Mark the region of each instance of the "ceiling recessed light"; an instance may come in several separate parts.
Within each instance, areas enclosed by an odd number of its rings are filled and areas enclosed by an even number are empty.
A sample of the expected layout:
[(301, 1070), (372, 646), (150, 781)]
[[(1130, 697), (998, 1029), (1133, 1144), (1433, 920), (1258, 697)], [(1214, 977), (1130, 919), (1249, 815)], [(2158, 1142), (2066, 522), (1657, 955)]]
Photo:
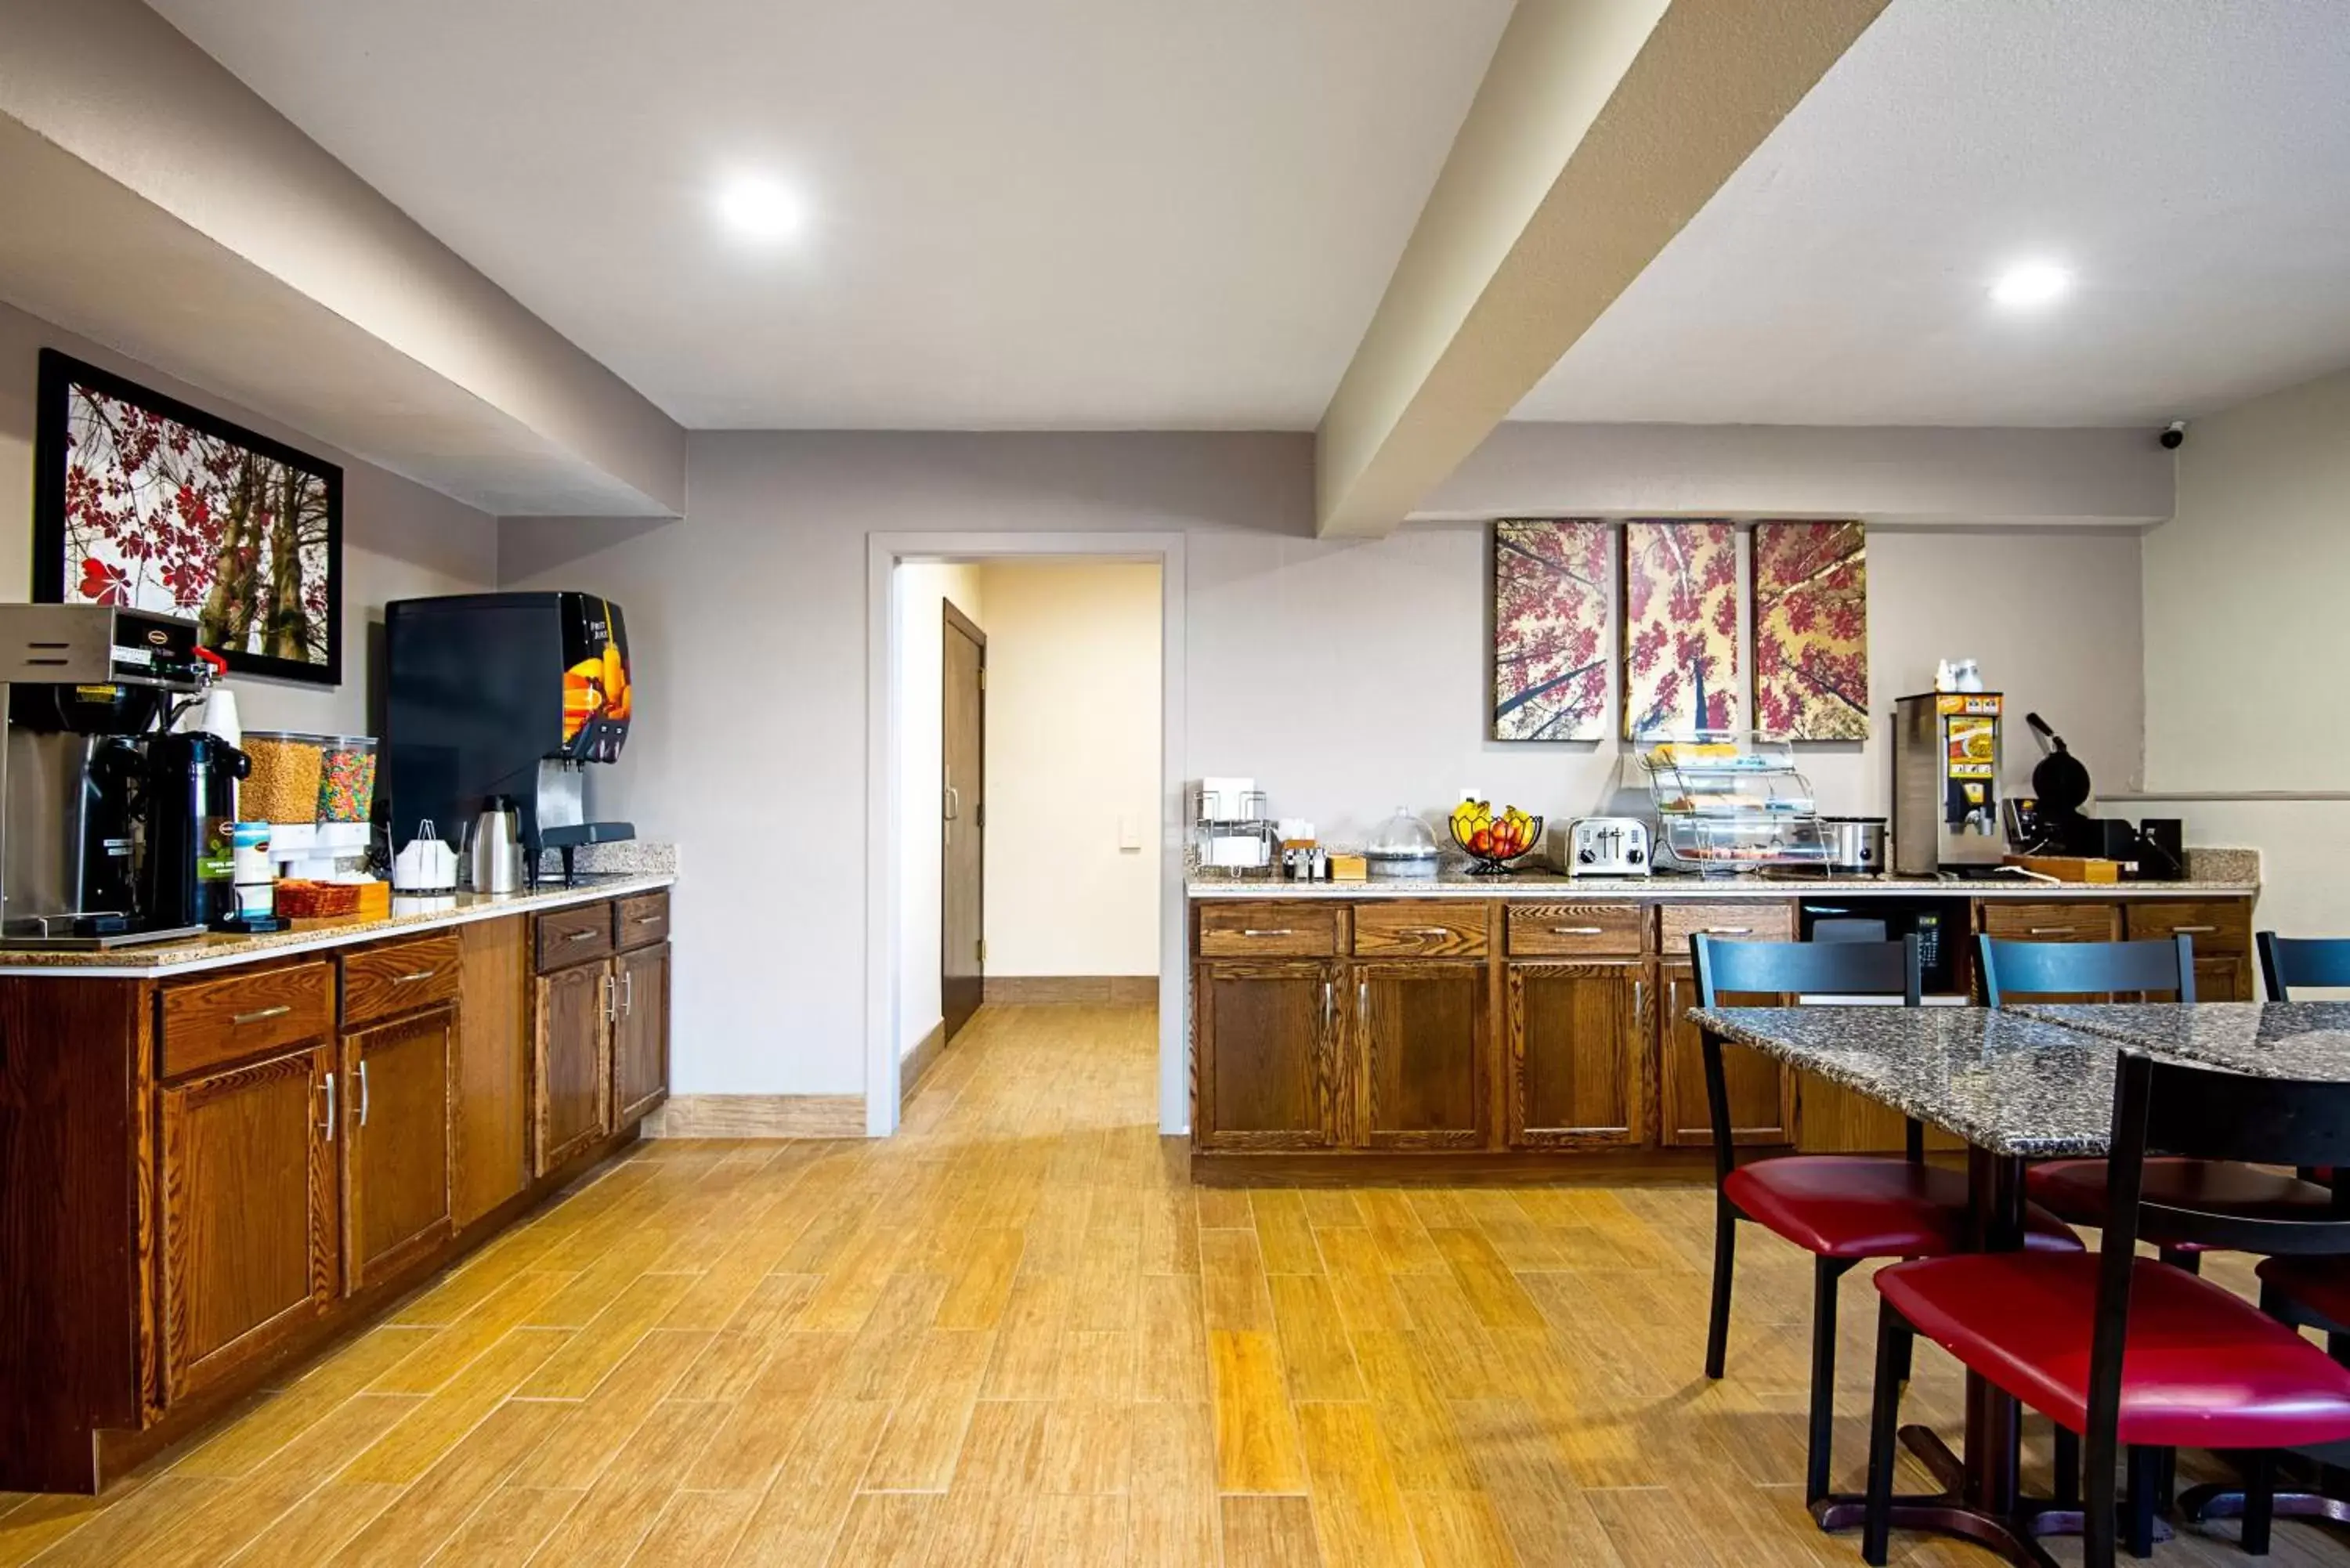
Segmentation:
[(725, 182), (717, 192), (717, 211), (728, 228), (747, 238), (767, 242), (785, 241), (797, 235), (806, 223), (804, 206), (797, 195), (779, 182), (762, 176), (739, 176)]
[(2002, 306), (2028, 306), (2048, 303), (2065, 292), (2072, 281), (2070, 273), (2063, 267), (2045, 263), (2031, 263), (2015, 265), (1999, 277), (1991, 289), (1991, 298)]

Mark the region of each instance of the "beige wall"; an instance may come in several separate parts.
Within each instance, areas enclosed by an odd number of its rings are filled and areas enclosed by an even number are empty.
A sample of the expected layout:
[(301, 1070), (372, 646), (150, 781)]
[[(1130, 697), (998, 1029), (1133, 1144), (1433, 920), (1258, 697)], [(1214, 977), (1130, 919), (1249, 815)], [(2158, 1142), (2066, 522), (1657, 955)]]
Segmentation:
[(942, 743), (942, 601), (947, 601), (985, 629), (981, 574), (972, 566), (948, 563), (909, 563), (897, 572), (899, 668), (905, 675), (898, 692), (898, 720), (903, 746), (895, 815), (901, 844), (897, 1039), (901, 1054), (912, 1052), (942, 1021), (941, 978), (942, 840), (940, 816)]
[[(671, 524), (531, 518), (501, 524), (502, 584), (602, 591), (627, 607), (639, 684), (639, 717), (624, 760), (593, 781), (602, 808), (729, 875), (679, 900), (675, 1080), (679, 1093), (855, 1093), (864, 1088), (866, 879), (867, 637), (868, 535), (879, 533), (1153, 532), (1185, 535), (1183, 776), (1249, 773), (1265, 781), (1278, 808), (1358, 836), (1400, 802), (1433, 810), (1471, 784), (1549, 813), (1588, 811), (1602, 798), (1615, 763), (1590, 746), (1502, 747), (1485, 739), (1488, 594), (1483, 530), (1471, 525), (1409, 528), (1378, 543), (1313, 539), (1311, 438), (1292, 435), (705, 433), (691, 443), (691, 517)], [(1881, 535), (1876, 541), (1877, 704), (1929, 679), (1935, 656), (1970, 652), (2016, 696), (2056, 719), (2101, 776), (2123, 777), (2138, 747), (2137, 537), (2125, 529), (2077, 538), (2061, 532)], [(1562, 494), (1587, 482), (1669, 493), (1679, 466), (1671, 444), (1647, 441), (1603, 473), (1587, 462), (1557, 476)], [(1872, 751), (1814, 766), (1828, 807), (1860, 811), (1882, 801), (1882, 764)], [(1980, 522), (2003, 524), (1999, 473), (1985, 467)], [(1854, 491), (1871, 483), (1868, 452), (1849, 453)]]
[(371, 629), (381, 626), (385, 601), (403, 597), (484, 591), (496, 586), (495, 520), (326, 445), (9, 307), (0, 305), (0, 602), (21, 602), (29, 596), (36, 368), (39, 348), (54, 347), (345, 466), (344, 626), (345, 680), (335, 689), (241, 676), (234, 680), (242, 721), (248, 726), (364, 733), (368, 729)]
[[(2350, 619), (2342, 610), (2344, 583), (2350, 582), (2350, 373), (2275, 393), (2194, 422), (2178, 456), (2178, 514), (2145, 537), (2147, 790), (2196, 793), (2350, 791), (2350, 757), (2327, 674), (2350, 661)], [(2340, 890), (2350, 866), (2350, 802), (2157, 801), (2131, 810), (2183, 816), (2190, 841), (2250, 845), (2264, 851), (2261, 923), (2302, 936), (2350, 934)]]
[(988, 564), (979, 569), (988, 637), (985, 928), (988, 973), (1004, 976), (1151, 976), (1159, 971), (1160, 866), (1158, 827), (1161, 774), (1161, 571), (1155, 564)]

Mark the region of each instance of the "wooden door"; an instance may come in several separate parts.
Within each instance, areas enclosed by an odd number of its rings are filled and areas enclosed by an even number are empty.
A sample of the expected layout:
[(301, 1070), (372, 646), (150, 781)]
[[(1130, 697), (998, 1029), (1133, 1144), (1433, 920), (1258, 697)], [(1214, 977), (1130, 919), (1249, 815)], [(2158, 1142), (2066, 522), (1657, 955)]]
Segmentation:
[(1352, 1070), (1344, 1075), (1363, 1085), (1357, 1112), (1363, 1146), (1376, 1148), (1475, 1148), (1484, 1147), (1489, 1124), (1486, 1065), (1490, 1054), (1490, 972), (1482, 962), (1424, 961), (1357, 964), (1352, 967), (1352, 1029), (1343, 1052)]
[(343, 1098), (346, 1278), (353, 1293), (388, 1278), (437, 1249), (452, 1234), (450, 1091), (457, 1014), (446, 1005), (348, 1034), (342, 1041), (345, 1092)]
[(536, 1168), (542, 1177), (597, 1143), (606, 1133), (609, 1103), (608, 1060), (612, 974), (608, 962), (596, 962), (552, 971), (536, 979), (534, 1081)]
[(946, 1036), (951, 1040), (981, 1005), (983, 988), (984, 777), (985, 635), (950, 603), (943, 602), (941, 778), (942, 853), (941, 988)]
[(1194, 1014), (1196, 1084), (1192, 1136), (1199, 1148), (1299, 1149), (1332, 1147), (1336, 1140), (1339, 1085), (1335, 1045), (1338, 1028), (1337, 967), (1313, 961), (1220, 961), (1200, 965)]
[(163, 1397), (167, 1405), (220, 1385), (329, 1309), (340, 1294), (336, 1098), (340, 1089), (333, 1044), (322, 1041), (263, 1060), (193, 1076), (160, 1090), (159, 1303), (161, 1322)]
[(523, 1191), (530, 1180), (531, 934), (527, 918), (513, 917), (469, 923), (459, 928), (461, 994), (452, 1115), (452, 1222), (462, 1230)]
[(612, 1076), (616, 1129), (632, 1125), (659, 1106), (666, 1096), (668, 1085), (671, 947), (665, 943), (621, 954), (614, 962), (619, 987), (617, 1023), (614, 1030)]
[[(1659, 973), (1662, 1010), (1658, 1027), (1661, 1061), (1661, 1144), (1676, 1147), (1711, 1147), (1712, 1141), (1700, 1032), (1684, 1015), (1698, 1003), (1694, 971), (1687, 965), (1665, 965)], [(1795, 1099), (1793, 1072), (1768, 1056), (1735, 1045), (1724, 1050), (1724, 1074), (1734, 1143), (1781, 1146), (1794, 1141)], [(1783, 1000), (1776, 995), (1722, 995), (1722, 1005), (1777, 1005)]]
[(1651, 1065), (1653, 987), (1648, 966), (1639, 962), (1513, 963), (1507, 974), (1507, 1041), (1505, 1099), (1508, 1141), (1515, 1148), (1569, 1148), (1640, 1146), (1648, 1140), (1655, 1091)]

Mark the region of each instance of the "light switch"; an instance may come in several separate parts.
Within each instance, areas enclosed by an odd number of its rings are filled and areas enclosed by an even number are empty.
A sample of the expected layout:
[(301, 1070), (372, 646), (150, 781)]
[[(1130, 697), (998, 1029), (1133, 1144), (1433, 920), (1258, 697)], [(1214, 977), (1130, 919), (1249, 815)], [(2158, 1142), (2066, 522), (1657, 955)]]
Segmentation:
[(1139, 815), (1129, 813), (1120, 813), (1118, 819), (1118, 847), (1121, 852), (1139, 852), (1142, 847), (1141, 827)]

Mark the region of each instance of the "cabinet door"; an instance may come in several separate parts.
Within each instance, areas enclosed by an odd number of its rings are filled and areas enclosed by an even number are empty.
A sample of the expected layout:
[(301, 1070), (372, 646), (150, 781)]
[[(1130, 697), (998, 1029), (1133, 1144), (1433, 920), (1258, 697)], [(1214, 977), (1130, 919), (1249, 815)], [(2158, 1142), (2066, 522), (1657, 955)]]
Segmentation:
[(525, 1189), (530, 1179), (532, 1030), (532, 937), (529, 918), (515, 916), (460, 926), (460, 1000), (452, 1111), (452, 1222), (460, 1229), (472, 1224)]
[(615, 1131), (631, 1126), (663, 1102), (668, 1087), (670, 945), (662, 944), (621, 954), (614, 962), (619, 988), (612, 1068)]
[(346, 1276), (352, 1292), (379, 1282), (434, 1251), (452, 1234), (450, 1087), (456, 1015), (454, 1008), (442, 1007), (344, 1036), (343, 1050), (346, 1092), (343, 1097)]
[(1353, 967), (1353, 1049), (1347, 1053), (1364, 1086), (1359, 1109), (1362, 1145), (1377, 1148), (1473, 1148), (1484, 1147), (1489, 1124), (1486, 1064), (1490, 1054), (1490, 971), (1482, 962), (1426, 961), (1358, 964)]
[[(1658, 1028), (1662, 1062), (1661, 1143), (1677, 1147), (1710, 1147), (1712, 1143), (1700, 1031), (1684, 1016), (1698, 1002), (1694, 971), (1687, 966), (1668, 966), (1659, 971), (1663, 1007)], [(1724, 1073), (1733, 1142), (1743, 1145), (1783, 1145), (1794, 1141), (1794, 1073), (1771, 1058), (1735, 1045), (1724, 1049)], [(1782, 1000), (1774, 995), (1724, 995), (1722, 1005), (1776, 1005)]]
[(608, 963), (581, 964), (539, 976), (536, 983), (535, 1107), (536, 1169), (542, 1177), (597, 1143), (605, 1134), (609, 1102), (608, 1046), (613, 978)]
[(2198, 954), (2193, 964), (2197, 999), (2200, 1002), (2248, 1002), (2255, 1000), (2251, 961), (2242, 954)]
[(1194, 1016), (1195, 1047), (1194, 1141), (1202, 1149), (1323, 1148), (1336, 1143), (1339, 1092), (1334, 1044), (1337, 1026), (1336, 969), (1329, 964), (1312, 962), (1212, 962), (1200, 966)]
[(1651, 1071), (1650, 971), (1641, 963), (1513, 963), (1508, 972), (1507, 1133), (1512, 1147), (1565, 1148), (1640, 1146), (1649, 1141), (1655, 1092)]
[(253, 1064), (192, 1077), (161, 1088), (159, 1238), (163, 1395), (167, 1404), (215, 1386), (332, 1307), (340, 1285), (335, 1100), (338, 1091), (334, 1045), (324, 1041)]

